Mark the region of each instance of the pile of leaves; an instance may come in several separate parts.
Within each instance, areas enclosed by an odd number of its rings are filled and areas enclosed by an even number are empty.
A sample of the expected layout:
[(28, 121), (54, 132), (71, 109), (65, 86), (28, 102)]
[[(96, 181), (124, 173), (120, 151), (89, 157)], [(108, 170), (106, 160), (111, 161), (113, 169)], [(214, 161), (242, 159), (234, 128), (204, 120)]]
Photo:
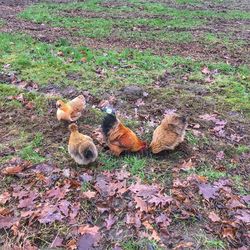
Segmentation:
[[(34, 165), (15, 157), (2, 168), (1, 172), (2, 178), (12, 178), (10, 185), (0, 192), (0, 229), (4, 232), (5, 237), (1, 243), (8, 242), (8, 239), (12, 239), (12, 247), (17, 246), (28, 247), (28, 249), (37, 249), (41, 244), (40, 238), (42, 233), (50, 228), (50, 234), (48, 238), (50, 247), (64, 247), (68, 249), (76, 249), (83, 246), (95, 249), (101, 246), (106, 246), (116, 249), (121, 249), (121, 242), (127, 239), (150, 239), (157, 242), (160, 246), (178, 249), (185, 247), (192, 248), (193, 242), (186, 242), (180, 237), (178, 241), (174, 241), (175, 233), (172, 229), (175, 219), (186, 220), (193, 218), (200, 221), (206, 231), (228, 241), (232, 247), (242, 247), (250, 244), (247, 232), (250, 222), (250, 213), (247, 206), (250, 196), (240, 196), (235, 194), (228, 179), (222, 179), (210, 184), (205, 177), (193, 174), (184, 179), (180, 176), (181, 172), (193, 167), (192, 159), (173, 169), (173, 181), (171, 190), (165, 190), (160, 184), (145, 184), (137, 177), (133, 177), (124, 169), (100, 172), (89, 169), (61, 169), (56, 166), (46, 163)], [(56, 227), (64, 229), (58, 231)]]

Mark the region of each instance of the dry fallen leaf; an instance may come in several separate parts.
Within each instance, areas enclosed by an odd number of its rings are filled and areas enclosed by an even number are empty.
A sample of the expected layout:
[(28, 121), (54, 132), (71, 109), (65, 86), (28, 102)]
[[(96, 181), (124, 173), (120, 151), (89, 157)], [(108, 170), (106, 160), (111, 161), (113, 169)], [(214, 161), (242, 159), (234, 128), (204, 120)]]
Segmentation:
[(222, 233), (222, 238), (225, 238), (233, 240), (235, 239), (235, 235), (236, 231), (235, 233), (235, 228), (227, 226), (223, 228), (222, 229), (221, 235)]
[(94, 191), (85, 191), (87, 192), (83, 192), (82, 195), (87, 198), (90, 199), (95, 197), (96, 196), (96, 192)]
[(64, 53), (62, 51), (58, 51), (57, 54), (59, 56), (64, 56)]
[(109, 231), (111, 229), (112, 225), (116, 222), (116, 218), (111, 214), (108, 215), (110, 216), (106, 219), (105, 218), (106, 225), (106, 227)]
[(92, 135), (95, 140), (97, 140), (100, 145), (104, 145), (105, 143), (105, 139), (102, 132), (101, 128), (98, 128), (92, 132)]
[(134, 199), (136, 203), (136, 208), (137, 208), (141, 209), (139, 210), (143, 212), (144, 210), (144, 212), (148, 212), (148, 208), (146, 202), (144, 201), (139, 197), (134, 197)]
[(84, 226), (80, 226), (78, 229), (78, 234), (79, 232), (82, 236), (79, 238), (78, 245), (78, 249), (91, 249), (92, 246), (100, 240), (101, 236), (99, 232), (99, 227), (95, 226), (92, 226), (86, 225)]
[(201, 72), (204, 74), (210, 74), (212, 72), (208, 69), (209, 68), (205, 66), (205, 67), (202, 68)]
[(66, 245), (67, 249), (72, 250), (73, 250), (77, 249), (76, 240), (74, 239), (72, 239), (68, 241)]
[(181, 170), (189, 170), (194, 168), (194, 163), (193, 165), (192, 159), (188, 159), (190, 160), (186, 162), (185, 160), (180, 167)]
[(221, 221), (220, 217), (214, 212), (210, 212), (208, 216), (211, 221), (213, 222), (217, 222)]
[(0, 207), (0, 216), (5, 216), (11, 213), (11, 212), (8, 208)]
[(21, 218), (13, 217), (3, 217), (1, 218), (0, 216), (0, 229), (5, 228), (9, 228), (19, 221), (20, 219)]
[(78, 232), (82, 235), (86, 233), (92, 234), (96, 235), (95, 234), (99, 233), (99, 227), (95, 226), (84, 225), (86, 226), (81, 226), (78, 228)]
[(11, 197), (10, 193), (6, 191), (7, 192), (5, 192), (1, 194), (0, 195), (0, 204), (4, 205), (10, 198)]
[(87, 63), (87, 59), (88, 58), (85, 57), (81, 58), (81, 62), (85, 63), (86, 61)]
[(203, 184), (198, 185), (199, 189), (199, 191), (207, 201), (208, 200), (211, 198), (214, 199), (216, 196), (219, 189), (219, 187), (215, 187), (209, 184), (205, 184), (201, 183)]
[(54, 240), (52, 242), (50, 246), (50, 248), (62, 247), (63, 246), (62, 241), (63, 243), (63, 239), (58, 236), (56, 236)]
[(147, 229), (152, 231), (154, 229), (152, 225), (147, 221), (145, 221), (142, 223), (146, 228)]
[(160, 241), (161, 239), (159, 235), (155, 229), (153, 227), (148, 221), (144, 221), (142, 224), (146, 227), (147, 230), (151, 231), (151, 233), (150, 238), (157, 241)]
[(25, 104), (25, 107), (30, 110), (34, 109), (35, 107), (34, 103), (29, 101)]
[(240, 209), (240, 211), (239, 209), (237, 213), (239, 214), (236, 216), (237, 219), (249, 225), (250, 223), (250, 211), (246, 209)]
[(7, 167), (6, 168), (2, 170), (2, 173), (6, 175), (14, 175), (21, 172), (21, 171), (25, 168), (19, 165), (15, 166)]
[(190, 248), (194, 245), (193, 244), (192, 242), (182, 242), (178, 244), (177, 245), (174, 249), (174, 250), (185, 249), (192, 249)]

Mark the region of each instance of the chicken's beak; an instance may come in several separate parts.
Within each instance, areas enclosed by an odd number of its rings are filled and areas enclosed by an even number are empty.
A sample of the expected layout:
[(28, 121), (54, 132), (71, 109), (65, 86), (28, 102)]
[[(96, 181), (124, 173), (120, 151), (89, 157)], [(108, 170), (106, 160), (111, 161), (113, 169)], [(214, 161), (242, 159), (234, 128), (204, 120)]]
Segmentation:
[(146, 143), (142, 146), (141, 151), (142, 151), (146, 150), (148, 147), (148, 145)]

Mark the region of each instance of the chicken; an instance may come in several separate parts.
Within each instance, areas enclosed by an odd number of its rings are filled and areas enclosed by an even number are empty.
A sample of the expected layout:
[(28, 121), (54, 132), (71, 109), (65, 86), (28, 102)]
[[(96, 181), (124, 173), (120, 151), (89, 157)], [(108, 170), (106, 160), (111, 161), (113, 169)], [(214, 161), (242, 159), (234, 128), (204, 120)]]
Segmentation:
[(69, 128), (71, 132), (68, 145), (68, 151), (70, 155), (78, 164), (83, 165), (87, 165), (90, 163), (95, 161), (98, 155), (98, 152), (96, 147), (94, 143), (93, 142), (92, 138), (86, 135), (81, 134), (78, 130), (78, 126), (74, 123), (69, 125)]
[(106, 114), (108, 115), (104, 118), (102, 125), (102, 129), (103, 133), (105, 136), (107, 144), (109, 148), (114, 155), (119, 156), (123, 151), (127, 151), (132, 152), (142, 151), (147, 147), (146, 142), (143, 141), (138, 138), (135, 133), (121, 123), (114, 113), (110, 114)]
[(160, 125), (156, 128), (153, 134), (153, 138), (151, 143), (149, 147), (151, 148), (152, 153), (156, 154), (164, 150), (173, 150), (178, 145), (182, 142), (184, 141), (185, 131), (185, 130), (187, 126), (187, 122), (186, 118), (177, 114), (166, 115), (165, 117), (162, 121)]
[(61, 100), (58, 100), (56, 104), (57, 106), (57, 118), (59, 121), (61, 120), (72, 121), (70, 122), (75, 121), (81, 116), (81, 112), (85, 109), (86, 105), (86, 103), (85, 99), (83, 95), (79, 95), (79, 96), (70, 101), (66, 103)]

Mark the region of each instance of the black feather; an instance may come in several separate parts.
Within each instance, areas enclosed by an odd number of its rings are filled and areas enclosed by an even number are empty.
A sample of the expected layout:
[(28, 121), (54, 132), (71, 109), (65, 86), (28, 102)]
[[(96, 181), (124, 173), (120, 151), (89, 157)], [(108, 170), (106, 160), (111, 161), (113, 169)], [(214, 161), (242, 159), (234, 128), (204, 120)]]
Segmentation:
[(89, 159), (93, 157), (93, 152), (89, 149), (88, 149), (84, 151), (84, 157), (87, 159)]
[(117, 120), (116, 116), (112, 114), (109, 114), (105, 117), (104, 117), (102, 125), (102, 130), (105, 136), (107, 136), (109, 132), (113, 127), (117, 121)]

